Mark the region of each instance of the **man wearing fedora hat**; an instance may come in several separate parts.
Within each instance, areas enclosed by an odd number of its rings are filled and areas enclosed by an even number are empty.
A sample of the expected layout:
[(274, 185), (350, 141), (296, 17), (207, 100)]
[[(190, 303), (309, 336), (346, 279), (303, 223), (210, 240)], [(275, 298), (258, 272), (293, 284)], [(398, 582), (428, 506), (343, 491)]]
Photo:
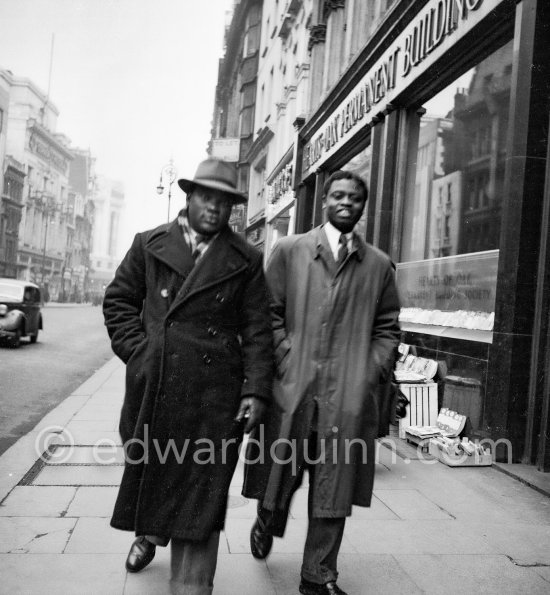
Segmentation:
[(273, 359), (270, 317), (261, 254), (227, 226), (233, 204), (246, 202), (246, 197), (237, 190), (237, 170), (232, 164), (210, 158), (200, 163), (193, 179), (179, 179), (178, 184), (187, 195), (187, 206), (174, 221), (137, 235), (105, 293), (104, 314), (114, 353), (126, 363), (126, 388), (119, 427), (125, 451), (125, 468), (110, 525), (116, 528), (135, 532), (136, 536), (126, 562), (127, 571), (139, 572), (154, 558), (156, 546), (171, 543), (171, 592), (198, 595), (211, 593), (216, 565), (219, 534), (224, 525), (228, 492), (243, 435), (257, 425), (271, 396)]

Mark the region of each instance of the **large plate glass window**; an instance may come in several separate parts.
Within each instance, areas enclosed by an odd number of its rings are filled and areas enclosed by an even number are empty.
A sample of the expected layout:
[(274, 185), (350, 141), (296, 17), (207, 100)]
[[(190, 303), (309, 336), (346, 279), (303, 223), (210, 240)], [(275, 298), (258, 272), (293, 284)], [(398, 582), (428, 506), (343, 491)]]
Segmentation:
[(397, 277), (403, 304), (401, 321), (491, 332), (493, 325), (498, 257), (499, 249), (512, 65), (512, 42), (493, 53), (424, 104), (425, 112), (421, 117), (417, 146), (411, 154), (403, 221), (400, 260)]

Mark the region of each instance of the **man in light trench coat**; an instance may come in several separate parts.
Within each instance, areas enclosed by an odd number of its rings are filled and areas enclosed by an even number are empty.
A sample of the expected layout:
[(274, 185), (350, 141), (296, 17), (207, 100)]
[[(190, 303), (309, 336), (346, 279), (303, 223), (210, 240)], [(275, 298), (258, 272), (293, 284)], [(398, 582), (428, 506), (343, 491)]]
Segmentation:
[(235, 166), (212, 158), (200, 163), (194, 179), (180, 179), (179, 186), (188, 194), (188, 205), (173, 222), (138, 234), (105, 293), (104, 316), (114, 352), (126, 363), (126, 390), (119, 427), (127, 461), (110, 525), (137, 534), (125, 564), (128, 571), (137, 572), (148, 566), (155, 554), (155, 546), (171, 544), (171, 591), (188, 595), (206, 595), (212, 592), (220, 531), (224, 526), (228, 489), (238, 458), (238, 448), (244, 433), (257, 424), (271, 396), (273, 354), (269, 307), (261, 254), (229, 228), (228, 222), (233, 205), (247, 200), (237, 189), (237, 172)]
[(275, 412), (266, 419), (263, 463), (253, 441), (249, 445), (244, 495), (259, 499), (258, 516), (251, 530), (251, 551), (256, 558), (264, 558), (269, 554), (274, 536), (283, 536), (293, 492), (300, 486), (304, 469), (309, 469), (308, 527), (299, 590), (304, 595), (346, 595), (337, 584), (337, 557), (343, 534), (346, 517), (351, 514), (352, 505), (370, 506), (374, 475), (374, 441), (378, 434), (379, 418), (378, 386), (391, 374), (400, 332), (398, 321), (399, 305), (392, 263), (387, 255), (365, 242), (354, 230), (367, 202), (367, 188), (362, 179), (349, 171), (337, 171), (329, 178), (324, 188), (327, 223), (307, 233), (282, 238), (276, 245), (268, 263), (266, 275), (271, 295), (271, 310), (277, 371), (274, 387)]

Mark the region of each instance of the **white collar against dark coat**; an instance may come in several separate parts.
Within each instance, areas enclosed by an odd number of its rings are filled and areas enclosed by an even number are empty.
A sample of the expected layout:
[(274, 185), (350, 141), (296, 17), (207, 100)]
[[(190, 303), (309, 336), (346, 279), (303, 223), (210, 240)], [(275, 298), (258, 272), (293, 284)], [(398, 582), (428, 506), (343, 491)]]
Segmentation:
[[(323, 228), (327, 237), (329, 244), (335, 260), (338, 260), (339, 242), (342, 232), (335, 228), (331, 223), (327, 221), (324, 225)], [(353, 248), (353, 231), (346, 234), (344, 234), (347, 240), (348, 245), (348, 249), (350, 253)]]

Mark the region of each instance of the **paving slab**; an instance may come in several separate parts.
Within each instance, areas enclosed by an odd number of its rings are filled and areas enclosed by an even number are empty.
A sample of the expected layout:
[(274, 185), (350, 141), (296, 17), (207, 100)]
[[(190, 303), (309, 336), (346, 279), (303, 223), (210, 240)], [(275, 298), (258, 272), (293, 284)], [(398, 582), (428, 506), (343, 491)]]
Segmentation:
[(526, 593), (530, 595), (547, 595), (550, 591), (550, 584), (537, 574), (530, 568), (523, 568), (515, 565), (504, 556), (492, 555), (463, 555), (457, 556), (451, 555), (396, 555), (396, 559), (399, 565), (419, 586), (423, 593), (437, 595), (444, 593), (451, 595), (462, 595), (470, 593), (482, 593), (486, 595), (517, 595), (521, 593)]
[(302, 562), (302, 554), (274, 552), (265, 561), (256, 561), (258, 564), (265, 563), (267, 572), (271, 578), (271, 583), (277, 595), (293, 595), (298, 594), (298, 587), (300, 579), (300, 573)]
[(108, 420), (118, 423), (120, 412), (120, 407), (118, 403), (106, 402), (95, 402), (93, 397), (71, 418), (72, 421), (95, 420)]
[(507, 523), (503, 524), (488, 524), (482, 525), (477, 528), (496, 551), (510, 557), (516, 562), (522, 564), (541, 564), (550, 565), (550, 525), (517, 523)]
[(123, 466), (106, 465), (100, 466), (85, 466), (47, 465), (43, 469), (33, 481), (33, 485), (53, 485), (92, 486), (96, 485), (111, 486), (119, 486), (123, 471)]
[(54, 453), (60, 456), (54, 456), (47, 460), (47, 465), (95, 465), (99, 466), (110, 465), (123, 465), (124, 461), (124, 449), (120, 446), (105, 444), (106, 445), (86, 446), (62, 447), (57, 449), (65, 448), (70, 449), (65, 452)]
[(370, 507), (353, 506), (352, 511), (352, 515), (347, 522), (353, 522), (356, 520), (398, 520), (399, 518), (395, 512), (394, 512), (384, 503), (377, 497), (377, 490), (374, 490)]
[(19, 516), (30, 517), (64, 517), (74, 498), (77, 491), (77, 487), (67, 487), (51, 486), (39, 488), (35, 486), (16, 486), (5, 499), (0, 506), (0, 516), (5, 517)]
[[(92, 428), (90, 429), (84, 428), (74, 428), (64, 431), (64, 435), (69, 437), (72, 444), (83, 446), (99, 446), (107, 444), (112, 445), (121, 446), (122, 442), (118, 431), (111, 429), (98, 430)], [(66, 443), (66, 437), (63, 442)]]
[(548, 588), (550, 592), (550, 566), (540, 566), (536, 567), (532, 567), (532, 570), (535, 572), (545, 580), (549, 583), (549, 584)]
[(114, 509), (114, 505), (118, 491), (118, 487), (107, 487), (98, 486), (94, 487), (80, 487), (76, 489), (76, 493), (70, 503), (66, 512), (66, 517), (105, 517), (110, 518)]
[(65, 427), (65, 431), (70, 433), (75, 439), (75, 444), (82, 444), (78, 438), (81, 434), (96, 433), (100, 434), (103, 433), (110, 434), (118, 432), (118, 420), (110, 417), (106, 419), (82, 420), (71, 420)]
[(249, 554), (220, 554), (218, 557), (217, 569), (214, 584), (214, 595), (273, 595), (277, 593), (272, 584), (271, 576), (267, 569), (265, 561), (260, 561), (256, 560)]
[(369, 593), (379, 595), (411, 595), (423, 593), (417, 584), (397, 562), (392, 555), (371, 555), (347, 554), (339, 557), (338, 563), (339, 577), (338, 584), (351, 595), (360, 595)]
[(376, 497), (383, 503), (401, 519), (442, 519), (447, 520), (453, 517), (441, 507), (433, 502), (418, 490), (412, 489), (376, 489)]
[(72, 554), (123, 554), (127, 555), (135, 536), (132, 532), (120, 531), (110, 527), (108, 518), (86, 517), (82, 517), (77, 519), (72, 519), (75, 525), (69, 540), (65, 549), (65, 553)]
[(51, 411), (43, 417), (41, 421), (33, 428), (33, 432), (38, 432), (45, 428), (52, 426), (65, 426), (82, 407), (88, 402), (90, 397), (86, 395), (79, 396), (75, 395), (71, 395), (65, 399)]
[(250, 526), (256, 517), (257, 505), (257, 501), (253, 499), (248, 499), (242, 496), (240, 488), (236, 487), (232, 487), (229, 491), (227, 510), (227, 518), (236, 518), (243, 519), (245, 523), (250, 521)]
[(2, 538), (0, 542), (0, 553), (26, 554), (31, 553), (63, 553), (71, 533), (76, 523), (76, 519), (37, 517), (0, 517), (0, 534)]
[[(364, 555), (347, 553), (339, 556), (338, 565), (339, 577), (338, 582), (339, 586), (351, 595), (361, 595), (369, 593), (380, 595), (412, 595), (422, 593), (417, 585), (397, 563), (394, 557), (390, 555)], [(300, 579), (301, 555), (279, 553), (268, 556), (267, 565), (271, 578), (277, 594), (284, 595), (297, 594)]]
[(495, 551), (484, 537), (473, 526), (452, 520), (414, 520), (366, 521), (357, 519), (347, 523), (344, 535), (355, 549), (356, 553), (371, 554), (402, 554), (427, 553), (482, 554), (495, 553)]
[(120, 571), (126, 556), (115, 556), (111, 554), (106, 554), (91, 556), (44, 553), (23, 555), (13, 554), (0, 554), (0, 566), (2, 570), (2, 593), (13, 595), (38, 595), (51, 594), (74, 595), (122, 595), (126, 574)]
[[(89, 517), (81, 517), (78, 519), (73, 519), (76, 523), (64, 552), (71, 554), (77, 553), (98, 554), (108, 553), (119, 554), (127, 554), (135, 537), (134, 533), (129, 531), (123, 531), (112, 528), (109, 523), (109, 518)], [(224, 532), (221, 533), (219, 553), (228, 553), (227, 543)], [(158, 555), (170, 549), (170, 548), (157, 547)]]

